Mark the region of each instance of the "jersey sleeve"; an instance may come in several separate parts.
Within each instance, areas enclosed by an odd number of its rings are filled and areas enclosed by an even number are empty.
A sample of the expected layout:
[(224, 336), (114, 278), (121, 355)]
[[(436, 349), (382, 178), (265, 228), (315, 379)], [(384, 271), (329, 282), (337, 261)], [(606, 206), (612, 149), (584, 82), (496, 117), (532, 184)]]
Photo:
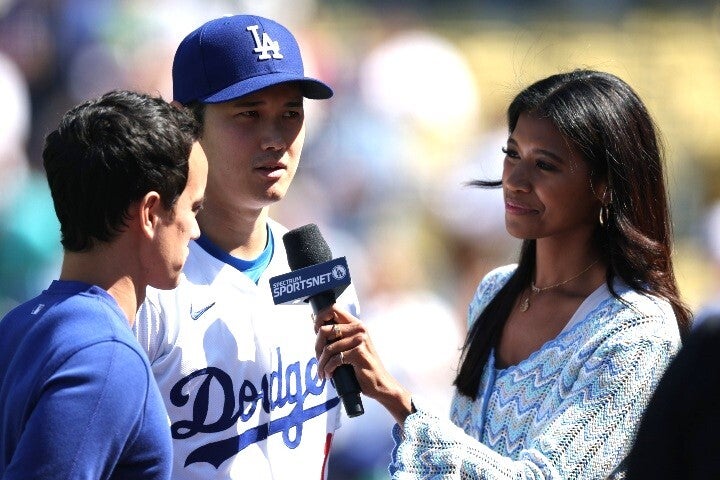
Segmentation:
[[(582, 373), (573, 384), (563, 385), (559, 393), (563, 398), (556, 410), (547, 413), (548, 417), (537, 432), (529, 432), (526, 446), (512, 459), (495, 452), (451, 422), (421, 411), (408, 417), (402, 431), (397, 424), (392, 432), (396, 442), (391, 460), (390, 471), (394, 479), (425, 478), (452, 479), (554, 479), (579, 480), (589, 478), (606, 478), (617, 464), (627, 455), (640, 417), (660, 377), (676, 351), (678, 345), (656, 338), (640, 338), (628, 331), (599, 347), (582, 368)], [(471, 415), (475, 405), (471, 402), (466, 415)]]
[(357, 318), (361, 318), (360, 306), (356, 290), (353, 284), (350, 284), (337, 299), (336, 304), (349, 312)]
[(133, 333), (141, 346), (145, 351), (151, 364), (163, 355), (163, 346), (166, 335), (166, 327), (158, 301), (149, 296), (142, 304), (137, 313), (135, 321), (133, 325)]
[(44, 381), (36, 404), (27, 410), (28, 417), (16, 449), (3, 479), (8, 480), (32, 478), (55, 479), (107, 479), (126, 451), (138, 437), (144, 417), (149, 385), (149, 371), (139, 353), (122, 342), (105, 341), (82, 349), (75, 353)]

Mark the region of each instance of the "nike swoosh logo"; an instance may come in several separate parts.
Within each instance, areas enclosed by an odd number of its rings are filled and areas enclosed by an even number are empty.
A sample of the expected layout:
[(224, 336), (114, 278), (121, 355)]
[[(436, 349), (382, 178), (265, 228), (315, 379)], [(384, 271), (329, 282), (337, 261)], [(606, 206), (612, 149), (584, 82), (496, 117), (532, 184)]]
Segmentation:
[(211, 308), (215, 305), (216, 301), (206, 306), (201, 309), (194, 312), (192, 310), (192, 305), (190, 315), (193, 320), (197, 320), (205, 313)]

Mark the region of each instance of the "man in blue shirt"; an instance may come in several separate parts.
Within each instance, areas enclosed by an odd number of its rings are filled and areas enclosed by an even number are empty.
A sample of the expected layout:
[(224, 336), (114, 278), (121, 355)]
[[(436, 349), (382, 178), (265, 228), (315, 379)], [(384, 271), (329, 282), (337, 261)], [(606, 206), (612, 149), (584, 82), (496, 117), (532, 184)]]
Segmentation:
[(114, 91), (75, 107), (64, 115), (57, 129), (48, 135), (43, 153), (44, 165), (61, 230), (64, 253), (60, 277), (38, 296), (14, 309), (0, 323), (0, 478), (170, 479), (172, 456), (171, 438), (166, 412), (146, 356), (131, 333), (131, 327), (148, 285), (163, 289), (175, 288), (188, 252), (188, 243), (200, 234), (195, 215), (202, 205), (207, 175), (207, 160), (198, 142), (199, 127), (192, 117), (161, 99), (126, 91)]

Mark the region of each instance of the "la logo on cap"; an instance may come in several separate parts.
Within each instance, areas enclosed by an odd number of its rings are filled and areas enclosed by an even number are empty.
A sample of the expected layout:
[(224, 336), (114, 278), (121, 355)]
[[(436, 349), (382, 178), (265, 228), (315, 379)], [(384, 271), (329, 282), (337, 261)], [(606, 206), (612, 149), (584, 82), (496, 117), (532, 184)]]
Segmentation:
[[(254, 25), (246, 27), (246, 30), (250, 31), (253, 35), (256, 47), (253, 51), (260, 54), (258, 57), (259, 60), (263, 60), (272, 58), (277, 59), (281, 59), (284, 57), (280, 52), (280, 47), (278, 41), (273, 41), (267, 33), (263, 32), (261, 41), (257, 31), (260, 25)], [(271, 51), (273, 52), (272, 56), (268, 53)]]

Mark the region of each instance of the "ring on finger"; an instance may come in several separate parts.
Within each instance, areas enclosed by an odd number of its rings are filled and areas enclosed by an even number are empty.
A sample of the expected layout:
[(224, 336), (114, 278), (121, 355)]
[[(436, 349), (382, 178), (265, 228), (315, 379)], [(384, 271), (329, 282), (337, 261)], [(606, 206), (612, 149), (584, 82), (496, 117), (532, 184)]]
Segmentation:
[(338, 339), (342, 337), (342, 333), (338, 324), (334, 324), (332, 328), (333, 334), (335, 339)]
[(342, 364), (346, 363), (344, 361), (344, 354), (341, 350), (340, 355), (340, 363)]

